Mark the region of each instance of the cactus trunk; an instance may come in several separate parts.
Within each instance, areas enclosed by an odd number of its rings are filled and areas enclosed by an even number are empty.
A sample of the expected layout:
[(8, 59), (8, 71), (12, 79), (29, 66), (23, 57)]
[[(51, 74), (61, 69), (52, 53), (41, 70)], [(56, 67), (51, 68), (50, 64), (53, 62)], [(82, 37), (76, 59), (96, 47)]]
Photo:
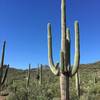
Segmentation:
[(68, 75), (65, 75), (61, 73), (60, 76), (60, 83), (61, 95), (61, 100), (69, 100), (69, 79)]
[(61, 31), (62, 35), (61, 44), (61, 51), (62, 51), (64, 55), (63, 54), (64, 58), (63, 56), (64, 60), (63, 58), (64, 62), (63, 61), (64, 65), (63, 71), (61, 71), (60, 78), (60, 82), (61, 96), (61, 100), (69, 100), (69, 77), (67, 72), (68, 62), (69, 64), (68, 60), (68, 56), (69, 56), (67, 53), (68, 49), (67, 42), (69, 41), (66, 41), (67, 34), (66, 33), (66, 0), (62, 0), (61, 5)]

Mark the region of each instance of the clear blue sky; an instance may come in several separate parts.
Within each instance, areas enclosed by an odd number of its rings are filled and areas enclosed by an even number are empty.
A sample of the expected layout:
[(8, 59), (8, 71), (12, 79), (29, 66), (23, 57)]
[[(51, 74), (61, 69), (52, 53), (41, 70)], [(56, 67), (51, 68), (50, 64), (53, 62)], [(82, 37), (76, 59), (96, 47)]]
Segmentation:
[[(48, 64), (47, 49), (47, 22), (51, 22), (52, 26), (53, 42), (53, 50), (54, 62), (59, 61), (60, 43), (60, 15), (60, 4), (61, 0), (0, 0), (0, 49), (1, 47), (2, 49), (2, 44), (5, 39), (7, 42), (5, 61), (6, 65), (8, 63), (12, 66), (16, 67), (17, 68), (26, 68), (30, 62), (33, 66), (37, 66), (37, 64)], [(67, 0), (67, 25), (71, 30), (71, 59), (73, 64), (74, 54), (74, 20), (79, 20), (80, 26), (80, 33), (81, 56), (81, 63), (89, 63), (94, 62), (100, 60), (100, 10), (100, 2), (97, 0)], [(1, 49), (0, 50), (0, 56), (1, 54)]]

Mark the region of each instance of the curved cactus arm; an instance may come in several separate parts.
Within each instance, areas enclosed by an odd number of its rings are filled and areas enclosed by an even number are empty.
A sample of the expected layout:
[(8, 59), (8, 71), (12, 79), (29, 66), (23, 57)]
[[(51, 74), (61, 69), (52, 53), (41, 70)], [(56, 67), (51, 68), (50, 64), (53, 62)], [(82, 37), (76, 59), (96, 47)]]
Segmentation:
[(56, 75), (60, 74), (59, 73), (58, 63), (55, 67), (53, 60), (52, 53), (52, 38), (51, 29), (51, 25), (52, 24), (48, 23), (48, 60), (51, 71)]
[(5, 76), (3, 76), (1, 84), (3, 85), (6, 79), (9, 67), (9, 66), (8, 64), (5, 70), (4, 75)]
[(68, 49), (67, 53), (68, 51), (68, 71), (70, 72), (71, 71), (70, 60), (70, 41), (71, 43), (70, 36), (70, 29), (68, 28), (66, 28), (66, 38)]
[(75, 50), (74, 63), (71, 74), (73, 76), (77, 71), (79, 66), (80, 60), (80, 43), (79, 30), (79, 25), (78, 21), (75, 21)]

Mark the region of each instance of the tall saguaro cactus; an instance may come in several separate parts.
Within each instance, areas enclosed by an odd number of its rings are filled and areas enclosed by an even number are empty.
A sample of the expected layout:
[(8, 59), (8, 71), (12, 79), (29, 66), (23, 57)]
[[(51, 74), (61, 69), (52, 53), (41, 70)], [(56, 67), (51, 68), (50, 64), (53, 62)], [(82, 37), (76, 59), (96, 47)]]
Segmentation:
[[(2, 52), (1, 62), (0, 67), (0, 89), (1, 87), (4, 83), (6, 79), (9, 66), (10, 65), (4, 65), (4, 61), (5, 49), (6, 41), (4, 41)], [(4, 72), (3, 68), (4, 70), (4, 66), (6, 68), (5, 71), (6, 72)]]
[(70, 65), (70, 31), (68, 27), (66, 30), (66, 0), (61, 0), (61, 44), (60, 59), (60, 71), (59, 68), (59, 64), (54, 64), (52, 52), (52, 40), (51, 25), (52, 24), (48, 23), (48, 57), (49, 65), (51, 70), (55, 75), (59, 75), (60, 77), (60, 84), (61, 96), (61, 100), (69, 100), (69, 77), (72, 77), (78, 70), (80, 59), (80, 45), (79, 41), (80, 43), (79, 38), (79, 25), (78, 21), (75, 21), (75, 51), (74, 64), (72, 68)]

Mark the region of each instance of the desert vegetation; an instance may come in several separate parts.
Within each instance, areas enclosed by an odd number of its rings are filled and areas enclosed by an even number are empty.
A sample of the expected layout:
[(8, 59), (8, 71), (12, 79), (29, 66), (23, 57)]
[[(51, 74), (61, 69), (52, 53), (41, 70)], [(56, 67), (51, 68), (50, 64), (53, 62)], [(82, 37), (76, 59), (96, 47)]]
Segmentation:
[[(6, 100), (61, 100), (60, 97), (60, 84), (59, 82), (60, 80), (58, 76), (53, 75), (49, 68), (49, 66), (45, 65), (43, 65), (42, 71), (46, 74), (42, 74), (42, 84), (39, 84), (39, 80), (37, 80), (37, 68), (31, 68), (30, 73), (29, 87), (28, 88), (26, 87), (27, 81), (26, 82), (28, 70), (29, 69), (25, 70), (20, 70), (12, 68), (9, 68), (8, 74), (5, 82), (2, 88), (2, 90), (0, 94), (1, 96), (6, 98)], [(83, 64), (79, 66), (80, 80), (80, 100), (99, 100), (100, 96), (100, 70), (99, 65), (100, 67), (100, 62), (95, 62), (97, 63), (83, 65)], [(70, 77), (69, 80), (69, 84), (70, 84), (69, 88), (70, 94), (70, 100), (79, 100), (79, 98), (77, 94), (76, 85), (76, 77)], [(96, 76), (96, 82), (94, 82), (94, 73)], [(7, 94), (6, 96), (4, 95)]]

